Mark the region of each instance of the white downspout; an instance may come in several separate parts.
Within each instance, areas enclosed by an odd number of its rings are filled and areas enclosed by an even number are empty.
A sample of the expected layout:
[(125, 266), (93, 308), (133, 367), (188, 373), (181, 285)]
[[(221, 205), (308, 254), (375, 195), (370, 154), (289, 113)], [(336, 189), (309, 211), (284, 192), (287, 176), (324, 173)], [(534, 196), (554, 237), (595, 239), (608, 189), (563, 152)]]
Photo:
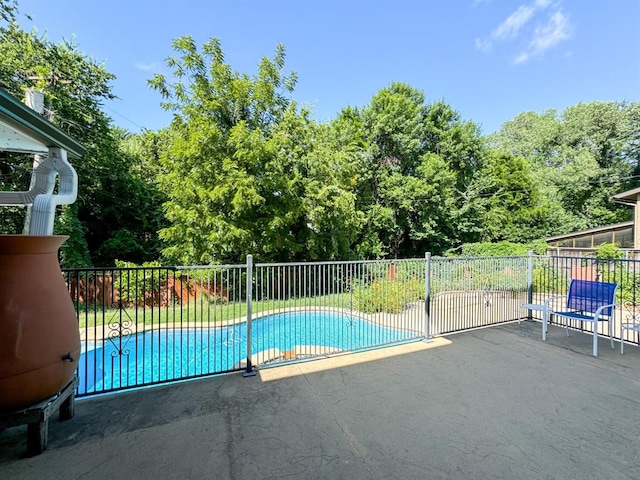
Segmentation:
[[(56, 206), (74, 203), (77, 197), (78, 178), (74, 169), (67, 159), (67, 151), (58, 147), (50, 147), (48, 157), (35, 168), (32, 180), (33, 187), (29, 191), (23, 192), (0, 192), (0, 205), (32, 206), (28, 221), (29, 225), (29, 235), (52, 235)], [(53, 194), (56, 176), (59, 176), (58, 194)]]

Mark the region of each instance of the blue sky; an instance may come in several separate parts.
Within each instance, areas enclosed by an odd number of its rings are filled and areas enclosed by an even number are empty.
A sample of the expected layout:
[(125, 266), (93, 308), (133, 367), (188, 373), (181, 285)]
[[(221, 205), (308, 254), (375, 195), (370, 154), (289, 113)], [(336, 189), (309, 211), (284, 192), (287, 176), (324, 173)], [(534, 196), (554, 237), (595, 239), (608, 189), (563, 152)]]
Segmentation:
[(21, 20), (24, 29), (46, 33), (50, 41), (74, 39), (80, 50), (102, 63), (118, 78), (111, 84), (118, 99), (104, 106), (114, 123), (131, 131), (162, 128), (170, 123), (171, 115), (160, 108), (161, 97), (145, 83), (155, 73), (169, 73), (164, 60), (173, 53), (170, 41), (188, 33), (200, 45), (211, 37), (220, 38), (227, 62), (236, 70), (254, 75), (261, 56), (273, 56), (277, 42), (286, 45), (287, 69), (296, 71), (299, 80), (292, 97), (311, 108), (314, 118), (321, 122), (333, 119), (344, 106), (365, 107), (376, 92), (397, 80), (423, 91), (429, 102), (442, 100), (458, 111), (463, 119), (475, 121), (487, 135), (522, 111), (562, 110), (583, 101), (640, 101), (640, 0), (388, 0), (184, 0), (180, 2), (161, 0), (19, 0), (19, 10), (32, 16), (32, 21)]

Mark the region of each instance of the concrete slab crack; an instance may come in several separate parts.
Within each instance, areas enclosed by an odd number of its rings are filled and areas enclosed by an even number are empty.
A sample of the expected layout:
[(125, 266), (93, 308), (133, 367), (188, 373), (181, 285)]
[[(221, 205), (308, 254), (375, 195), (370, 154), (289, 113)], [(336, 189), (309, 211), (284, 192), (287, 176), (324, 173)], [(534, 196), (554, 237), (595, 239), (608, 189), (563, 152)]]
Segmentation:
[(361, 453), (360, 449), (366, 450), (366, 447), (360, 443), (356, 437), (349, 430), (345, 425), (341, 424), (337, 418), (328, 407), (320, 394), (316, 389), (306, 374), (303, 374), (304, 377), (312, 391), (319, 401), (325, 411), (340, 430), (351, 447), (353, 451), (369, 474), (373, 480), (378, 478), (372, 468), (366, 457)]

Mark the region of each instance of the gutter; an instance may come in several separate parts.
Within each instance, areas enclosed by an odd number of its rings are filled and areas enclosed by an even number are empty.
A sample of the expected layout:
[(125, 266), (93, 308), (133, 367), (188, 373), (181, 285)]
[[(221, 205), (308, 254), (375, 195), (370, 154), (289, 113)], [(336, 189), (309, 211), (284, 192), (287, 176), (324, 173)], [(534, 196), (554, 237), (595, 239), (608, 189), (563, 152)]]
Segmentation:
[(10, 95), (5, 90), (0, 89), (0, 120), (6, 123), (10, 126), (18, 130), (48, 147), (57, 147), (66, 150), (69, 156), (74, 157), (82, 157), (86, 150), (85, 147), (40, 115)]

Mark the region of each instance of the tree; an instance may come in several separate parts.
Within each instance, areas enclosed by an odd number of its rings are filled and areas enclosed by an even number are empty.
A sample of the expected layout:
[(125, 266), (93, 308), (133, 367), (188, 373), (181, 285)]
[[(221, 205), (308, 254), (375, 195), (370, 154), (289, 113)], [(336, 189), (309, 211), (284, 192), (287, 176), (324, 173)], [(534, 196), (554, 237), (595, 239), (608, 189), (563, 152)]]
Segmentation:
[(505, 241), (517, 243), (525, 243), (537, 238), (541, 238), (549, 234), (552, 229), (552, 222), (553, 216), (549, 203), (541, 193), (539, 186), (532, 178), (530, 165), (524, 158), (498, 152), (491, 152), (487, 157), (479, 176), (486, 182), (482, 191), (482, 195), (485, 201), (484, 226), (483, 241)]
[(478, 188), (474, 182), (481, 165), (485, 147), (479, 129), (475, 124), (461, 120), (458, 113), (442, 102), (427, 104), (423, 93), (405, 84), (395, 83), (376, 94), (360, 116), (367, 147), (360, 163), (362, 172), (357, 190), (359, 197), (358, 203), (366, 218), (360, 251), (365, 256), (406, 256), (420, 254), (427, 250), (439, 253), (468, 238), (476, 238), (480, 231), (479, 201), (470, 193)]
[[(45, 93), (45, 112), (51, 121), (86, 147), (85, 156), (72, 162), (79, 176), (78, 198), (74, 207), (63, 211), (64, 221), (56, 223), (57, 232), (69, 233), (72, 237), (63, 247), (64, 267), (84, 266), (89, 262), (102, 266), (112, 265), (116, 254), (130, 256), (135, 259), (146, 257), (138, 248), (123, 250), (123, 238), (155, 237), (154, 225), (143, 222), (148, 214), (148, 196), (154, 197), (150, 190), (141, 191), (139, 179), (132, 174), (132, 159), (121, 152), (118, 144), (121, 133), (112, 127), (110, 118), (102, 111), (102, 101), (114, 98), (109, 82), (115, 78), (102, 65), (87, 57), (71, 42), (53, 43), (35, 33), (26, 33), (14, 22), (0, 29), (0, 47), (3, 53), (3, 60), (0, 64), (0, 85), (16, 97), (21, 98), (29, 87)], [(0, 169), (8, 174), (2, 177), (3, 188), (7, 190), (23, 190), (28, 188), (32, 162), (28, 156), (13, 156), (0, 161)], [(23, 221), (9, 215), (6, 222), (4, 213), (0, 227), (18, 233), (17, 225)], [(75, 214), (77, 219), (68, 218)]]
[(174, 83), (161, 75), (156, 75), (149, 84), (163, 95), (163, 107), (174, 112), (174, 119), (167, 131), (167, 148), (162, 151), (160, 159), (164, 173), (158, 179), (168, 198), (164, 209), (171, 225), (161, 230), (160, 235), (167, 244), (164, 254), (168, 261), (186, 263), (233, 262), (243, 261), (245, 254), (252, 253), (263, 260), (281, 260), (294, 257), (303, 250), (300, 239), (304, 186), (304, 179), (300, 172), (299, 160), (310, 147), (309, 120), (287, 96), (295, 84), (295, 73), (287, 76), (283, 73), (285, 62), (285, 50), (280, 44), (273, 59), (263, 58), (254, 77), (234, 72), (225, 62), (220, 42), (214, 38), (205, 43), (200, 52), (189, 36), (174, 40), (173, 46), (179, 57), (168, 59), (168, 65), (173, 69)]
[(150, 131), (146, 131), (140, 134), (132, 134), (122, 130), (112, 129), (121, 167), (117, 172), (118, 178), (112, 180), (108, 195), (120, 199), (118, 203), (106, 201), (100, 215), (109, 231), (105, 232), (104, 240), (94, 253), (94, 258), (103, 259), (100, 264), (111, 264), (116, 259), (140, 264), (156, 260), (160, 257), (163, 246), (157, 232), (167, 225), (162, 208), (166, 196), (160, 191), (156, 182), (156, 177), (160, 171), (159, 152), (162, 142), (161, 136)]
[[(426, 148), (433, 154), (438, 155), (454, 174), (454, 190), (449, 193), (453, 200), (448, 219), (444, 220), (441, 228), (447, 235), (449, 246), (476, 241), (481, 237), (484, 226), (481, 221), (484, 204), (480, 196), (486, 183), (481, 174), (487, 151), (486, 141), (482, 136), (479, 126), (471, 121), (463, 120), (458, 112), (440, 100), (429, 105), (425, 121), (427, 126), (427, 135)], [(441, 250), (432, 250), (439, 253)]]
[(362, 113), (362, 126), (366, 133), (367, 149), (366, 153), (362, 158), (362, 167), (364, 171), (359, 188), (360, 203), (366, 218), (364, 237), (368, 239), (365, 245), (371, 250), (360, 252), (366, 256), (398, 256), (401, 246), (407, 238), (406, 225), (401, 221), (398, 200), (403, 195), (397, 191), (405, 185), (400, 177), (413, 174), (420, 163), (420, 157), (424, 152), (424, 117), (425, 109), (423, 93), (403, 83), (392, 83), (389, 87), (382, 89), (375, 95)]
[(403, 175), (398, 172), (393, 172), (385, 178), (382, 184), (382, 198), (393, 223), (390, 248), (392, 254), (396, 257), (412, 256), (428, 251), (441, 252), (450, 246), (456, 227), (452, 225), (447, 229), (447, 225), (451, 220), (456, 209), (455, 186), (456, 175), (447, 163), (437, 154), (430, 152), (425, 154), (413, 175)]
[(18, 7), (17, 0), (0, 0), (0, 18), (5, 22), (10, 23), (14, 22), (16, 18), (16, 14), (18, 13)]
[(77, 210), (77, 205), (68, 205), (63, 207), (56, 218), (54, 227), (55, 233), (69, 236), (69, 239), (60, 247), (60, 265), (69, 268), (86, 268), (92, 266), (89, 249), (85, 237), (85, 233), (83, 227), (78, 219)]
[(592, 102), (569, 107), (560, 115), (552, 110), (539, 114), (528, 112), (520, 114), (513, 120), (505, 123), (500, 131), (491, 137), (491, 143), (497, 149), (526, 159), (530, 164), (533, 183), (540, 186), (541, 196), (549, 202), (548, 211), (555, 215), (554, 220), (545, 223), (553, 226), (551, 231), (542, 229), (539, 233), (558, 234), (626, 220), (630, 214), (629, 210), (610, 202), (611, 195), (638, 185), (638, 179), (634, 177), (639, 161), (637, 137), (640, 127), (637, 104), (630, 104), (623, 102)]
[(357, 257), (357, 241), (365, 218), (363, 212), (358, 210), (356, 189), (358, 181), (358, 166), (362, 152), (359, 142), (350, 138), (342, 130), (344, 125), (339, 122), (321, 125), (314, 128), (314, 137), (313, 148), (302, 158), (301, 165), (304, 165), (302, 175), (306, 179), (303, 205), (305, 229), (305, 252), (308, 259), (326, 260), (339, 259), (351, 259)]

